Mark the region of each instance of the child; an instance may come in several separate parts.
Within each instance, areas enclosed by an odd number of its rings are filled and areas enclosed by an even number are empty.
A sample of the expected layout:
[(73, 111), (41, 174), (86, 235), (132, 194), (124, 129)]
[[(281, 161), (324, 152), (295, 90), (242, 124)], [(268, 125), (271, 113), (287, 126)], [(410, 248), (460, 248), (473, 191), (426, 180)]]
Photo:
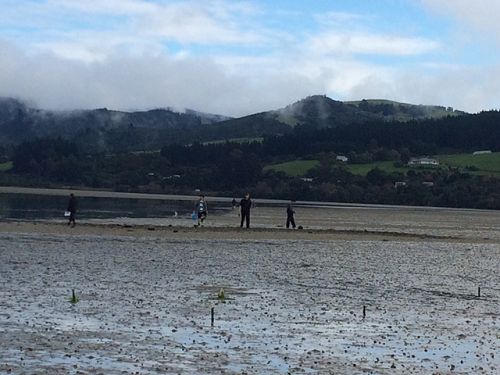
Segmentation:
[(207, 216), (207, 206), (204, 195), (200, 194), (198, 202), (196, 203), (195, 210), (197, 212), (198, 218), (198, 226), (202, 225)]

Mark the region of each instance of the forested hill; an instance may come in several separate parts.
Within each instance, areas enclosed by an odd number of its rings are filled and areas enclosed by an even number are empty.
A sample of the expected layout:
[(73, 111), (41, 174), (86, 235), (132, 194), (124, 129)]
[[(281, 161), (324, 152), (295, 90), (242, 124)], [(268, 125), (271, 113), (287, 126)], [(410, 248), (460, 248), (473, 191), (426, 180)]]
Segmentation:
[[(497, 154), (500, 150), (500, 111), (490, 111), (477, 114), (405, 122), (376, 120), (316, 129), (305, 124), (297, 124), (286, 134), (266, 136), (258, 140), (217, 142), (164, 144), (160, 152), (141, 152), (91, 153), (74, 142), (59, 138), (35, 139), (4, 151), (4, 160), (0, 162), (0, 184), (11, 185), (52, 186), (69, 185), (132, 191), (143, 191), (190, 194), (196, 187), (215, 195), (233, 196), (245, 191), (252, 191), (256, 197), (350, 202), (488, 208), (500, 209), (500, 184)], [(427, 155), (464, 154), (472, 156), (475, 150), (491, 155), (490, 166), (484, 169), (485, 174), (475, 174), (480, 171), (474, 159), (461, 167), (442, 165), (430, 168), (415, 169), (408, 166), (409, 160)], [(288, 175), (269, 167), (277, 164), (303, 160), (317, 163), (304, 175)], [(375, 166), (364, 176), (356, 174), (350, 167), (380, 161), (390, 163), (396, 170), (384, 171)], [(347, 162), (336, 158), (343, 155)]]
[(109, 110), (105, 108), (92, 110), (52, 111), (36, 109), (20, 101), (10, 98), (0, 98), (0, 146), (13, 145), (38, 138), (60, 137), (64, 139), (74, 141), (80, 146), (90, 152), (129, 151), (136, 149), (157, 149), (163, 144), (171, 142), (182, 142), (188, 140), (186, 137), (190, 132), (214, 123), (229, 119), (226, 116), (207, 114), (190, 110), (181, 113), (168, 109), (156, 109), (147, 111), (127, 112)]
[(123, 112), (104, 109), (69, 111), (50, 111), (35, 109), (17, 100), (8, 98), (0, 99), (0, 146), (13, 145), (38, 138), (52, 138), (56, 137), (75, 142), (80, 149), (90, 153), (158, 150), (166, 144), (202, 142), (240, 138), (252, 139), (276, 135), (289, 134), (295, 127), (300, 126), (315, 129), (334, 128), (340, 126), (365, 123), (371, 121), (408, 121), (422, 119), (456, 116), (465, 113), (444, 107), (416, 105), (377, 100), (364, 100), (357, 102), (347, 102), (335, 101), (325, 96), (315, 95), (304, 99), (283, 108), (234, 119), (219, 115), (214, 115), (188, 110), (182, 114), (165, 108), (139, 112)]
[(294, 127), (299, 126), (314, 129), (335, 128), (341, 126), (377, 121), (387, 122), (398, 121), (405, 122), (414, 120), (433, 119), (465, 115), (465, 112), (448, 107), (425, 105), (415, 105), (385, 100), (364, 100), (353, 102), (336, 101), (323, 95), (313, 95), (280, 109), (254, 114), (247, 116), (224, 121), (204, 130), (211, 133), (209, 137), (200, 134), (198, 140), (203, 141), (210, 137), (221, 138), (252, 138), (291, 133)]

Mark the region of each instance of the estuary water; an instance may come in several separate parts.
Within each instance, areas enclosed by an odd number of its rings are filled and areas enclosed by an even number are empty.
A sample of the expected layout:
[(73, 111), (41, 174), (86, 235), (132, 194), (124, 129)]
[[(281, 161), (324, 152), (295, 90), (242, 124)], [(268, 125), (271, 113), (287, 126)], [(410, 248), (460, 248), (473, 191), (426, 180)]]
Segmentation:
[[(194, 195), (192, 200), (165, 200), (143, 199), (115, 198), (89, 197), (78, 197), (78, 219), (85, 219), (145, 218), (165, 218), (180, 217), (190, 217), (197, 199)], [(64, 211), (67, 207), (68, 196), (20, 194), (5, 193), (0, 195), (0, 219), (33, 220), (55, 220), (63, 218)], [(210, 204), (211, 213), (220, 213), (231, 209), (230, 203), (225, 203)]]
[[(442, 208), (351, 204), (328, 202), (311, 202), (299, 201), (294, 203), (296, 224), (306, 229), (330, 229), (342, 231), (363, 231), (389, 233), (398, 233), (492, 240), (500, 239), (500, 211)], [(78, 201), (77, 221), (81, 223), (98, 224), (171, 226), (183, 227), (194, 225), (191, 216), (197, 199), (197, 195), (185, 196), (119, 193), (92, 191), (75, 191)], [(39, 221), (62, 222), (66, 221), (63, 215), (67, 205), (69, 190), (31, 189), (15, 188), (24, 193), (16, 193), (13, 188), (0, 187), (0, 220)], [(252, 198), (255, 205), (252, 209), (251, 218), (251, 227), (269, 229), (284, 228), (286, 220), (286, 206), (289, 201)], [(209, 227), (230, 227), (239, 226), (240, 222), (237, 208), (233, 208), (229, 197), (217, 197), (207, 196), (209, 216), (204, 224)]]

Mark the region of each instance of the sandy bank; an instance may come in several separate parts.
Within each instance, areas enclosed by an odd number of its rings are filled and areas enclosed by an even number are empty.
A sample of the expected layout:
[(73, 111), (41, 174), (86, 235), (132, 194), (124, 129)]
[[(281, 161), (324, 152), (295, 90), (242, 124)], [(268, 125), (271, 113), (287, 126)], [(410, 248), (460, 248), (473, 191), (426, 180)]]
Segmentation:
[(472, 243), (499, 243), (498, 239), (477, 237), (473, 238), (464, 238), (459, 236), (435, 235), (390, 231), (355, 230), (333, 229), (298, 229), (294, 230), (281, 228), (258, 228), (242, 229), (238, 227), (196, 227), (174, 226), (132, 225), (82, 223), (73, 228), (68, 227), (65, 223), (50, 222), (0, 221), (0, 233), (15, 233), (83, 236), (87, 235), (108, 237), (113, 236), (142, 237), (155, 237), (178, 240), (187, 239), (210, 239), (251, 241), (256, 240), (296, 240), (319, 241), (353, 240), (378, 241), (434, 241)]

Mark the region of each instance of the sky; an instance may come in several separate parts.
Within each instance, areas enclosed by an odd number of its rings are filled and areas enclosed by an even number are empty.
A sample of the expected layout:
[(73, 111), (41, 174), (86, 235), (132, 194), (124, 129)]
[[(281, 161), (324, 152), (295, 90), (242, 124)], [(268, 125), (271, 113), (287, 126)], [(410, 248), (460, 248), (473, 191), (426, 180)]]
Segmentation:
[(500, 0), (255, 0), (251, 1), (223, 0), (178, 1), (160, 0), (0, 0), (0, 96), (22, 99), (39, 108), (60, 110), (102, 108), (131, 111), (165, 107), (180, 109), (186, 108), (223, 115), (238, 116), (280, 108), (310, 95), (322, 94), (336, 100), (387, 99), (410, 103), (439, 105), (472, 112), (500, 108)]

